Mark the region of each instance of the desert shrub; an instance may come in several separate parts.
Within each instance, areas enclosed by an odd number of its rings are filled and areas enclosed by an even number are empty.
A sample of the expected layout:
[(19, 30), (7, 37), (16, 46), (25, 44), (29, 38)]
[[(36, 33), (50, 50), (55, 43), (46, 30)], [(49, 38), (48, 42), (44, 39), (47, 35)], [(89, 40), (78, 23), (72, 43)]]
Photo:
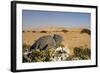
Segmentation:
[(81, 48), (77, 47), (75, 47), (74, 50), (74, 56), (80, 56), (81, 55), (83, 50)]
[(37, 31), (32, 31), (34, 33)]
[(53, 48), (49, 49), (46, 51), (46, 57), (45, 61), (51, 61), (51, 59), (49, 58), (53, 57), (53, 54), (55, 49)]
[[(43, 62), (52, 61), (51, 57), (52, 58), (57, 57), (61, 55), (63, 53), (58, 52), (54, 53), (57, 47), (53, 48), (45, 50), (36, 49), (32, 50), (32, 52), (28, 54), (28, 58), (32, 61), (30, 62)], [(72, 56), (66, 57), (66, 61), (77, 60), (87, 60), (91, 58), (91, 50), (89, 48), (85, 48), (75, 47), (74, 50), (74, 55)], [(24, 49), (30, 48), (30, 45), (28, 45), (24, 43), (23, 46)], [(23, 55), (23, 62), (26, 63), (24, 62), (29, 62), (26, 58), (25, 59)], [(62, 47), (64, 47), (63, 44)], [(60, 46), (61, 48), (61, 45)], [(24, 52), (24, 51), (23, 50), (23, 52)]]
[(39, 32), (41, 33), (47, 33), (47, 31), (43, 31), (45, 30), (41, 31)]
[(46, 54), (45, 55), (46, 51), (44, 50), (39, 51), (41, 50), (33, 50), (30, 56), (30, 57), (32, 60), (32, 62), (41, 62), (45, 61), (46, 57), (45, 58)]
[(84, 54), (87, 55), (90, 59), (91, 55), (91, 50), (89, 48), (85, 48), (83, 51)]
[(64, 29), (62, 30), (61, 31), (65, 33), (69, 31)]
[(91, 33), (92, 32), (88, 29), (84, 29), (79, 33), (87, 33), (89, 36)]
[(22, 32), (24, 33), (26, 31), (23, 30)]
[(91, 50), (88, 48), (82, 49), (84, 48), (75, 47), (74, 50), (74, 56), (75, 60), (76, 58), (80, 60), (84, 60), (92, 58), (91, 57)]
[(33, 50), (31, 54), (29, 54), (29, 58), (30, 58), (32, 62), (45, 62), (43, 61), (47, 62), (45, 61), (50, 61), (50, 59), (52, 56), (52, 52), (54, 52), (53, 49), (43, 50), (39, 50), (38, 48), (37, 50)]
[(78, 58), (81, 60), (85, 60), (89, 59), (89, 56), (87, 55), (82, 55)]

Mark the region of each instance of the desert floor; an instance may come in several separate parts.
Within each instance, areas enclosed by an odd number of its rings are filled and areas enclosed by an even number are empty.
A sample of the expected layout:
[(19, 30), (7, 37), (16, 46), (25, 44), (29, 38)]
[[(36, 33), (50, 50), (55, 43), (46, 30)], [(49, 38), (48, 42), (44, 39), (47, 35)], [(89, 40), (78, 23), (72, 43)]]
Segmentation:
[[(90, 47), (91, 45), (90, 46), (91, 40), (91, 36), (89, 34), (85, 33), (79, 33), (81, 32), (83, 28), (68, 28), (70, 29), (66, 28), (67, 29), (63, 28), (65, 29), (61, 28), (47, 28), (45, 29), (39, 29), (35, 30), (37, 29), (33, 30), (23, 30), (23, 37), (22, 35), (23, 40), (23, 44), (26, 43), (24, 44), (32, 45), (38, 38), (42, 36), (49, 35), (53, 36), (54, 34), (58, 34), (62, 36), (63, 38), (62, 45), (63, 43), (64, 47), (69, 49), (72, 55), (73, 53), (73, 48), (77, 47), (84, 48), (82, 49), (87, 48), (92, 48)], [(67, 32), (63, 32), (62, 30), (67, 30)]]

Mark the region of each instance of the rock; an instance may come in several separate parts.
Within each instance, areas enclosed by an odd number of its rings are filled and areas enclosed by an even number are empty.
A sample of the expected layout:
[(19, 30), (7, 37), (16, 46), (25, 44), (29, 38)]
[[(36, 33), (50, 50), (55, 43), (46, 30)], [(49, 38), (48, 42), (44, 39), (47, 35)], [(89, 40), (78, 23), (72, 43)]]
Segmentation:
[(61, 43), (62, 39), (62, 37), (60, 35), (54, 34), (54, 36), (50, 36), (50, 35), (40, 37), (31, 47), (30, 50), (37, 49), (45, 50), (56, 47), (57, 46)]

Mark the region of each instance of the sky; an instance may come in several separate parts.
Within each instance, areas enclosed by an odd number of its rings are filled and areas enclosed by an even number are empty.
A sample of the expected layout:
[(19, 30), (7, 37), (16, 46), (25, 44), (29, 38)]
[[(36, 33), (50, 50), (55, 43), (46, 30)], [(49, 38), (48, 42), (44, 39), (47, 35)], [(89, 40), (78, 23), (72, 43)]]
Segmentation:
[(23, 29), (25, 30), (26, 29), (30, 29), (44, 27), (60, 27), (73, 28), (82, 27), (86, 28), (90, 28), (91, 20), (90, 22), (91, 18), (90, 20), (91, 16), (90, 13), (86, 13), (72, 12), (65, 12), (51, 11), (44, 11), (30, 10), (23, 10), (22, 13), (22, 21)]

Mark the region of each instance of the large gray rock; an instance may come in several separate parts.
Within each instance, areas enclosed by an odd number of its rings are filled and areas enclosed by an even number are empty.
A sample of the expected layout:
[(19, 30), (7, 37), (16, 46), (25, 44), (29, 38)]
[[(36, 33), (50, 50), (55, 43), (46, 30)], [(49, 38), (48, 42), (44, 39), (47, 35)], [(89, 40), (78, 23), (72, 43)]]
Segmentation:
[(53, 48), (61, 44), (63, 38), (62, 37), (62, 36), (55, 34), (53, 35), (55, 36), (51, 36), (49, 35), (40, 37), (30, 48), (30, 50), (37, 49), (43, 50)]

